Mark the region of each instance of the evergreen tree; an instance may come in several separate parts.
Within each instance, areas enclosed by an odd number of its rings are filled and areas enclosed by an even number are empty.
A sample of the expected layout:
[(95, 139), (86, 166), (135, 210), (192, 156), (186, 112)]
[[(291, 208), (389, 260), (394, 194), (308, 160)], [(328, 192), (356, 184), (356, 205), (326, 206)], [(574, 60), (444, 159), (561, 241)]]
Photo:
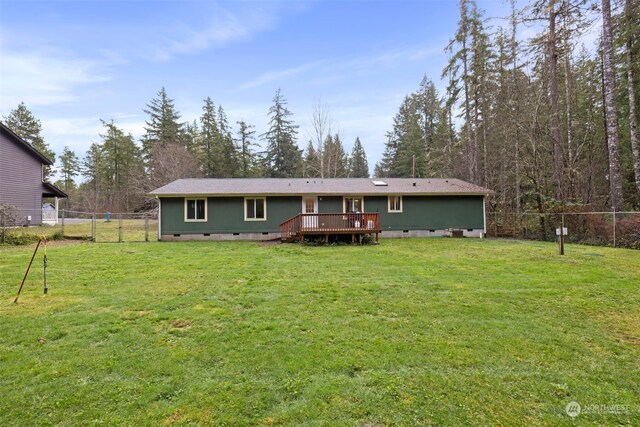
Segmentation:
[(328, 135), (325, 140), (322, 155), (324, 159), (323, 163), (325, 170), (323, 176), (329, 178), (342, 178), (348, 176), (348, 158), (344, 149), (340, 136), (336, 133), (334, 136)]
[(273, 99), (273, 104), (269, 110), (269, 130), (260, 136), (266, 142), (265, 171), (266, 176), (275, 178), (298, 177), (302, 175), (302, 154), (296, 144), (297, 130), (298, 126), (290, 118), (293, 114), (286, 108), (287, 102), (278, 88)]
[(123, 130), (118, 127), (113, 120), (108, 122), (101, 120), (106, 132), (101, 135), (102, 141), (99, 171), (101, 179), (103, 202), (108, 208), (120, 211), (127, 211), (133, 207), (135, 198), (141, 195), (143, 189), (139, 185), (139, 175), (142, 171), (142, 162), (140, 152), (131, 134), (125, 134)]
[(218, 163), (219, 161), (220, 151), (218, 145), (221, 138), (215, 106), (210, 97), (207, 97), (204, 101), (202, 116), (200, 118), (201, 131), (200, 140), (200, 147), (199, 152), (200, 160), (203, 166), (203, 172), (206, 177), (215, 177), (219, 175), (220, 168)]
[(355, 178), (365, 178), (369, 177), (369, 171), (367, 157), (364, 149), (360, 141), (359, 137), (356, 137), (352, 152), (349, 161), (349, 176)]
[(257, 166), (256, 155), (252, 147), (258, 145), (253, 142), (255, 131), (253, 125), (249, 125), (244, 121), (238, 121), (237, 142), (239, 149), (240, 177), (245, 178), (255, 176), (254, 172)]
[(180, 118), (180, 114), (176, 111), (173, 100), (169, 98), (164, 87), (157, 93), (157, 97), (153, 99), (147, 104), (147, 108), (142, 110), (149, 116), (145, 128), (146, 133), (142, 139), (143, 154), (146, 160), (150, 160), (150, 154), (156, 146), (161, 146), (169, 142), (178, 143), (185, 143), (185, 134), (184, 125), (179, 122)]
[(309, 140), (307, 147), (305, 151), (304, 160), (304, 164), (303, 177), (316, 178), (321, 176), (321, 157), (316, 149), (312, 140)]
[(81, 163), (80, 173), (85, 178), (85, 182), (80, 186), (83, 191), (83, 204), (87, 210), (94, 211), (98, 208), (100, 201), (101, 177), (100, 172), (102, 161), (102, 154), (100, 145), (96, 143), (92, 143)]
[(60, 158), (60, 166), (59, 170), (62, 175), (62, 182), (65, 193), (69, 194), (70, 190), (75, 188), (74, 178), (80, 173), (80, 164), (77, 155), (66, 145)]
[[(16, 109), (10, 111), (8, 115), (3, 118), (6, 126), (50, 160), (55, 163), (56, 156), (42, 136), (42, 128), (40, 120), (35, 117), (22, 101)], [(43, 176), (45, 180), (49, 179), (53, 172), (52, 167), (46, 166), (43, 169)]]
[(217, 144), (218, 160), (218, 167), (217, 176), (220, 177), (229, 178), (237, 175), (239, 167), (237, 147), (235, 146), (231, 128), (230, 128), (226, 114), (222, 106), (218, 106), (218, 124), (219, 132)]

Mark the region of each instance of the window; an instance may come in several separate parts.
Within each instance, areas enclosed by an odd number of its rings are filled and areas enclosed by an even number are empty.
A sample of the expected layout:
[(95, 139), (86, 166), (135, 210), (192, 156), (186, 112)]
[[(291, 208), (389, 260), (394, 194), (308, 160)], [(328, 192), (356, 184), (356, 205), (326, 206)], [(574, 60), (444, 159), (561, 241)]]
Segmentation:
[(266, 199), (263, 197), (259, 198), (258, 197), (254, 198), (245, 198), (245, 221), (266, 221)]
[(360, 212), (364, 212), (364, 208), (363, 197), (358, 196), (356, 197), (344, 197), (344, 205), (343, 212), (346, 213)]
[(402, 212), (402, 196), (388, 196), (388, 212), (391, 213), (398, 213)]
[(207, 199), (185, 199), (185, 222), (207, 222)]
[(304, 201), (305, 206), (304, 209), (304, 213), (315, 213), (315, 199), (313, 198), (305, 198)]

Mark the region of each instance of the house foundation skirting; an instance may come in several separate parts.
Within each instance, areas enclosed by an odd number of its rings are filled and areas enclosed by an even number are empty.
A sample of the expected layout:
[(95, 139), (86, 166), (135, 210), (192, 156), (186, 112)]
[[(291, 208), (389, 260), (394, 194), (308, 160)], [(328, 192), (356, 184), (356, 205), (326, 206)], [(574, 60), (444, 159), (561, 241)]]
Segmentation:
[[(432, 231), (428, 230), (382, 230), (380, 234), (380, 238), (400, 238), (423, 237), (452, 237), (452, 230), (447, 229), (445, 230), (436, 230)], [(475, 229), (471, 230), (462, 230), (464, 237), (482, 238), (484, 234), (484, 230), (480, 229)]]
[[(223, 241), (236, 241), (240, 240), (258, 241), (280, 239), (282, 235), (278, 232), (271, 232), (267, 233), (212, 233), (208, 235), (202, 234), (161, 234), (161, 241), (189, 241), (200, 240)], [(380, 234), (380, 238), (399, 238), (432, 237), (451, 237), (453, 231), (449, 230), (436, 230), (432, 231), (426, 230), (383, 230)], [(480, 229), (474, 229), (470, 231), (463, 230), (463, 237), (479, 238), (483, 238), (484, 230)]]

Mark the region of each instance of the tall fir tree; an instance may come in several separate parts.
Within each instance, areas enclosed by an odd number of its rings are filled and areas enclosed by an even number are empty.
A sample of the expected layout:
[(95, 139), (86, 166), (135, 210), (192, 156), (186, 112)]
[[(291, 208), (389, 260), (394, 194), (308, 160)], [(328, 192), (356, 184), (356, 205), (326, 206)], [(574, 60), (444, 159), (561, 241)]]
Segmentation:
[(218, 117), (219, 139), (217, 143), (218, 149), (218, 177), (228, 178), (233, 177), (238, 175), (239, 166), (238, 155), (238, 151), (233, 139), (231, 127), (229, 125), (227, 116), (221, 104), (218, 108)]
[(273, 99), (273, 104), (270, 108), (268, 113), (269, 117), (269, 130), (260, 136), (266, 142), (265, 165), (265, 176), (275, 178), (298, 177), (302, 176), (302, 153), (296, 145), (297, 133), (298, 126), (291, 119), (292, 114), (287, 107), (287, 101), (278, 88)]
[(316, 178), (321, 176), (320, 172), (321, 170), (321, 156), (319, 155), (315, 145), (313, 141), (309, 140), (306, 148), (304, 154), (304, 160), (303, 177)]
[(324, 172), (322, 176), (328, 178), (342, 178), (348, 176), (348, 158), (341, 140), (340, 136), (337, 134), (327, 136), (324, 143), (322, 155), (323, 159)]
[(150, 159), (151, 153), (157, 146), (161, 146), (170, 142), (174, 143), (185, 144), (185, 131), (184, 126), (180, 121), (180, 115), (177, 111), (174, 104), (174, 100), (169, 98), (163, 86), (154, 99), (151, 100), (143, 111), (149, 116), (144, 129), (146, 133), (142, 138), (142, 146), (143, 154), (146, 160)]
[(62, 154), (59, 158), (60, 164), (59, 170), (62, 176), (62, 182), (65, 193), (69, 194), (70, 190), (75, 189), (75, 183), (74, 178), (80, 174), (80, 163), (78, 158), (74, 151), (73, 151), (67, 146), (65, 146)]
[(256, 154), (254, 148), (257, 144), (253, 142), (255, 131), (253, 125), (248, 124), (244, 121), (237, 121), (238, 128), (236, 141), (239, 148), (239, 165), (240, 173), (236, 174), (240, 177), (245, 178), (256, 176), (256, 171), (257, 165)]
[(365, 151), (358, 136), (356, 138), (349, 160), (349, 176), (353, 178), (365, 178), (369, 177), (369, 170), (367, 158)]
[(200, 145), (198, 152), (201, 163), (203, 167), (203, 172), (206, 177), (216, 177), (220, 168), (218, 163), (219, 161), (219, 151), (218, 146), (220, 139), (220, 131), (218, 126), (218, 122), (215, 105), (210, 97), (207, 97), (202, 108), (202, 114), (200, 118), (200, 124), (201, 132), (199, 141)]
[[(54, 152), (44, 140), (42, 136), (42, 126), (40, 120), (36, 118), (22, 101), (15, 109), (11, 110), (9, 114), (3, 118), (6, 126), (8, 127), (25, 141), (35, 148), (55, 164), (56, 156)], [(46, 165), (43, 169), (43, 176), (46, 181), (53, 175), (53, 169)]]

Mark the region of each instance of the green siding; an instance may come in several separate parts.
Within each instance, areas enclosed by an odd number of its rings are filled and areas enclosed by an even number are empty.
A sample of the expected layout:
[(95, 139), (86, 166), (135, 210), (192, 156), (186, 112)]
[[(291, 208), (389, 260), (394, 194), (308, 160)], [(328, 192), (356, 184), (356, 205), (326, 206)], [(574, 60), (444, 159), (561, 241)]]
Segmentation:
[(440, 230), (449, 228), (470, 229), (483, 229), (484, 225), (483, 210), (483, 196), (402, 196), (403, 213), (388, 213), (388, 199), (385, 195), (378, 197), (365, 197), (364, 206), (366, 212), (379, 212), (382, 230)]
[(207, 222), (184, 222), (184, 198), (162, 198), (161, 229), (162, 234), (240, 233), (255, 232), (280, 232), (279, 226), (281, 222), (296, 215), (301, 212), (301, 196), (293, 196), (289, 197), (266, 197), (267, 221), (244, 221), (244, 197), (214, 197), (208, 198), (208, 209)]
[(318, 203), (318, 213), (342, 213), (343, 209), (342, 208), (342, 204), (343, 198), (339, 196), (320, 196)]
[[(285, 197), (267, 197), (267, 221), (244, 221), (244, 197), (208, 197), (208, 222), (184, 222), (184, 198), (162, 198), (162, 234), (201, 234), (265, 232), (279, 232), (279, 225), (284, 221), (300, 213), (302, 200), (301, 196), (289, 196)], [(483, 214), (483, 196), (403, 196), (403, 213), (388, 213), (388, 198), (385, 196), (365, 197), (364, 206), (366, 212), (379, 212), (382, 230), (440, 230), (449, 228), (470, 229), (482, 229), (484, 225)], [(319, 196), (319, 213), (342, 213), (343, 198), (338, 196)]]

